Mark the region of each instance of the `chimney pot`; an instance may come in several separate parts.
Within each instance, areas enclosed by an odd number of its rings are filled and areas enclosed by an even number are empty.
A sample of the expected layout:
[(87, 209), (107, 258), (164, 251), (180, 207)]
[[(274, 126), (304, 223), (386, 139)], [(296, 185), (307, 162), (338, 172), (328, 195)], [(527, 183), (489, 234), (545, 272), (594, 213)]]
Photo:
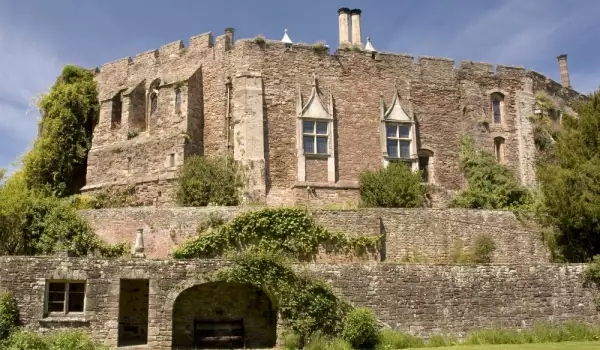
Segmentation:
[(566, 54), (562, 54), (557, 57), (557, 58), (559, 66), (561, 81), (561, 85), (564, 87), (572, 88), (571, 87), (569, 73), (568, 71), (567, 56)]
[(362, 45), (361, 24), (360, 16), (361, 16), (362, 11), (359, 9), (354, 9), (350, 11), (350, 12), (352, 24), (352, 44)]
[(348, 8), (341, 8), (338, 10), (339, 28), (339, 41), (340, 45), (348, 44), (349, 42), (349, 17), (350, 9)]

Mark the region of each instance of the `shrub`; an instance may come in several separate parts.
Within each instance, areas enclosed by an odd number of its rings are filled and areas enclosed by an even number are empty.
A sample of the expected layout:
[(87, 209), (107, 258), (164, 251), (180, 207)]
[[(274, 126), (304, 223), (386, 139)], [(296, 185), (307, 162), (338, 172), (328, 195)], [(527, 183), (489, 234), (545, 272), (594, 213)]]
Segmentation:
[(426, 346), (431, 348), (438, 347), (448, 347), (453, 346), (458, 344), (458, 340), (454, 337), (447, 337), (440, 335), (433, 335), (429, 340)]
[(128, 131), (127, 135), (127, 139), (132, 139), (138, 136), (139, 135), (139, 131), (135, 130), (131, 131)]
[(491, 236), (487, 234), (482, 234), (477, 237), (474, 242), (472, 255), (474, 263), (491, 263), (493, 258), (493, 254), (496, 248), (495, 242)]
[(405, 163), (390, 163), (386, 168), (375, 171), (367, 171), (360, 174), (360, 192), (363, 205), (369, 207), (400, 207), (413, 208), (422, 206), (425, 200), (425, 196), (427, 192), (427, 187), (421, 184), (421, 176), (420, 172), (413, 172)]
[(12, 333), (9, 339), (5, 348), (7, 350), (49, 350), (46, 342), (44, 338), (36, 333), (35, 332), (19, 330), (19, 331)]
[(265, 44), (266, 41), (264, 36), (261, 35), (257, 35), (254, 39), (254, 41), (255, 43), (260, 45)]
[(312, 45), (312, 49), (316, 52), (324, 52), (328, 50), (328, 48), (323, 41), (318, 41), (318, 42)]
[(80, 331), (68, 330), (58, 331), (49, 335), (47, 339), (47, 349), (50, 350), (93, 350), (102, 349), (99, 345), (92, 341), (87, 334)]
[(394, 349), (415, 348), (420, 348), (425, 346), (424, 341), (420, 338), (407, 333), (395, 331), (389, 329), (385, 329), (380, 331), (378, 335), (378, 340), (376, 348), (378, 350), (390, 350)]
[(193, 156), (185, 161), (184, 165), (179, 171), (176, 187), (176, 200), (180, 206), (205, 206), (210, 204), (223, 205), (238, 205), (240, 198), (240, 189), (242, 186), (242, 176), (240, 166), (230, 157), (213, 157)]
[(488, 152), (480, 150), (476, 150), (470, 137), (462, 137), (461, 142), (460, 157), (461, 165), (468, 181), (468, 188), (457, 196), (450, 205), (454, 207), (481, 209), (520, 209), (526, 207), (531, 206), (533, 201), (532, 196), (527, 188), (519, 184), (515, 177), (513, 172), (505, 165), (497, 162), (494, 156)]
[(18, 317), (19, 317), (17, 305), (13, 295), (9, 292), (0, 293), (0, 340), (8, 338), (18, 325)]
[(346, 316), (343, 322), (342, 337), (352, 345), (357, 348), (365, 348), (374, 346), (377, 340), (378, 328), (379, 330), (376, 317), (372, 310), (367, 308), (357, 308), (349, 312)]

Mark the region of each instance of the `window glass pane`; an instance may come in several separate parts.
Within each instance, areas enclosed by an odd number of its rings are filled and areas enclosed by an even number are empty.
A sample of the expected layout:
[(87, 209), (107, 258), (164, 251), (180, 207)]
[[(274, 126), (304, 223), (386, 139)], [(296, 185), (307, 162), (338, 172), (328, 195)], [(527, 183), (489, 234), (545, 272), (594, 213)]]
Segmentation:
[(69, 292), (72, 293), (84, 293), (85, 289), (85, 283), (69, 283)]
[(68, 308), (67, 312), (83, 312), (84, 306), (84, 294), (82, 293), (73, 293), (69, 295)]
[(48, 297), (50, 303), (57, 302), (63, 302), (65, 298), (65, 293), (63, 292), (49, 292)]
[(410, 138), (410, 126), (408, 125), (400, 125), (399, 128), (399, 137), (402, 138)]
[(60, 303), (49, 303), (48, 306), (48, 311), (51, 312), (64, 312), (64, 303), (62, 302), (58, 302)]
[(49, 291), (54, 292), (64, 292), (66, 284), (64, 283), (58, 283), (54, 282), (56, 283), (50, 283), (49, 286)]
[(501, 123), (501, 115), (500, 100), (494, 99), (492, 104), (493, 108), (493, 113), (494, 123)]
[(304, 153), (315, 153), (314, 144), (314, 137), (312, 136), (304, 136), (303, 139), (303, 145)]
[(315, 134), (314, 127), (315, 122), (311, 121), (303, 121), (303, 133), (308, 133)]
[(317, 122), (316, 125), (317, 134), (327, 134), (328, 126), (328, 122)]
[(317, 153), (322, 154), (327, 154), (327, 137), (317, 137)]
[(387, 143), (387, 152), (389, 157), (397, 158), (398, 156), (398, 148), (397, 141), (393, 140), (388, 140)]
[(393, 124), (386, 124), (386, 137), (390, 138), (394, 137), (398, 137), (395, 135), (397, 135), (396, 130), (397, 132), (397, 125)]
[(400, 158), (409, 158), (410, 156), (410, 141), (401, 141), (399, 142), (400, 146)]

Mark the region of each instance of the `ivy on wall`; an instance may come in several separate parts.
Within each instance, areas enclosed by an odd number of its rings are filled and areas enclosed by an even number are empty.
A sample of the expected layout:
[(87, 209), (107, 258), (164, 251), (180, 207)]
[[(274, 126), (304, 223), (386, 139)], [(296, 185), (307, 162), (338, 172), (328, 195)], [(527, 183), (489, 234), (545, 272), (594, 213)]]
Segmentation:
[[(259, 210), (243, 213), (235, 217), (228, 223), (207, 232), (199, 232), (198, 236), (187, 241), (173, 252), (173, 257), (180, 259), (199, 258), (212, 258), (222, 256), (229, 252), (240, 252), (246, 250), (265, 252), (276, 252), (288, 257), (303, 260), (309, 259), (318, 253), (320, 246), (327, 251), (342, 253), (352, 252), (360, 255), (369, 250), (377, 249), (381, 237), (377, 235), (369, 236), (349, 236), (341, 232), (332, 232), (316, 223), (314, 219), (304, 208), (267, 208)], [(206, 225), (200, 225), (199, 229), (205, 229)]]

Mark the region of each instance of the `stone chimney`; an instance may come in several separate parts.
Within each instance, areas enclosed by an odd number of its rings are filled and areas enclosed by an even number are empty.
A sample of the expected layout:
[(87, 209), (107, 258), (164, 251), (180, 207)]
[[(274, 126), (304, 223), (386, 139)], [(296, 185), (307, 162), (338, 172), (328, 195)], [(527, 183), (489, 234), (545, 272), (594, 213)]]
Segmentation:
[(563, 54), (557, 57), (559, 65), (561, 81), (561, 85), (564, 87), (568, 87), (571, 88), (567, 62), (567, 54)]
[(362, 46), (361, 24), (360, 21), (361, 12), (363, 12), (359, 9), (354, 9), (350, 11), (351, 20), (352, 24), (352, 44), (357, 44)]
[(339, 22), (339, 43), (340, 45), (344, 45), (349, 43), (349, 17), (350, 9), (348, 8), (341, 8), (338, 10)]

